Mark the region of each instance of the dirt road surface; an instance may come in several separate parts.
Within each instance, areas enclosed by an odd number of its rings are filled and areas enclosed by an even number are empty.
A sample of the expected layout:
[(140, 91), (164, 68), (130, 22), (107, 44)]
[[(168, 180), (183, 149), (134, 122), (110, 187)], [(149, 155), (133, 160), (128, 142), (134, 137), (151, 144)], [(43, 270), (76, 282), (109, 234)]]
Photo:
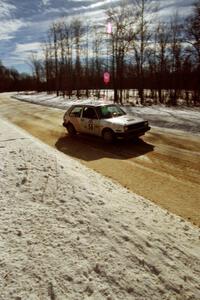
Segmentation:
[(200, 136), (171, 130), (153, 128), (138, 142), (128, 141), (130, 142), (119, 141), (112, 145), (106, 145), (101, 139), (93, 137), (80, 135), (75, 138), (70, 138), (62, 126), (63, 110), (17, 101), (3, 94), (0, 97), (0, 116), (19, 126), (44, 142), (56, 148), (66, 154), (77, 159), (90, 168), (112, 179), (136, 193), (146, 198), (168, 210), (188, 220), (194, 224), (200, 227)]

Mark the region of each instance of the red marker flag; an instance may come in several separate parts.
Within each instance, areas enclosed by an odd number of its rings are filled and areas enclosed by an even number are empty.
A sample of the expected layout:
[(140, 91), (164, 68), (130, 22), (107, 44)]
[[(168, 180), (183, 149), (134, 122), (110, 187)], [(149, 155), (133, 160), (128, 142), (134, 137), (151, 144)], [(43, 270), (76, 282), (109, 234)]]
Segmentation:
[(104, 83), (107, 84), (110, 82), (110, 73), (106, 72), (104, 74)]

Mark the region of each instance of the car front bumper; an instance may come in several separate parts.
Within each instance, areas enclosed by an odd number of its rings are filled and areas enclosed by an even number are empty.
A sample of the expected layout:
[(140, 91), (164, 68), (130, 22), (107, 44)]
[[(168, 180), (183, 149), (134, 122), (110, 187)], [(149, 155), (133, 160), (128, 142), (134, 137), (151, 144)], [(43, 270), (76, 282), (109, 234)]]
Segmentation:
[(136, 137), (136, 138), (141, 136), (145, 134), (145, 133), (151, 129), (151, 128), (149, 125), (148, 127), (144, 127), (139, 129), (132, 130), (120, 133), (115, 133), (116, 137), (119, 138), (128, 139)]

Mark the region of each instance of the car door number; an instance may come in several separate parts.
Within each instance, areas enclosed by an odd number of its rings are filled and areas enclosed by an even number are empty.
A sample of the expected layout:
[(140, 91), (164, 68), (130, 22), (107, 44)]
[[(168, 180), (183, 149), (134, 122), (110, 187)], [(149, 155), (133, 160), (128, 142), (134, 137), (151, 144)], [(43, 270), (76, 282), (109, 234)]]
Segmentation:
[(94, 128), (93, 120), (89, 120), (88, 123), (88, 128), (91, 132), (92, 130), (93, 132)]

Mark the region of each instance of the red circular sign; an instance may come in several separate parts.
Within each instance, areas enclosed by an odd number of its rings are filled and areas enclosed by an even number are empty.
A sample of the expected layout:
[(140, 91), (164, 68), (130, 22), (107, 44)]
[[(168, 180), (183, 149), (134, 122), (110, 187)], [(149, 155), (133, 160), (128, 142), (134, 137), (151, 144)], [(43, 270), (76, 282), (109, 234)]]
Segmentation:
[(107, 84), (110, 82), (110, 73), (106, 72), (104, 74), (104, 83)]

